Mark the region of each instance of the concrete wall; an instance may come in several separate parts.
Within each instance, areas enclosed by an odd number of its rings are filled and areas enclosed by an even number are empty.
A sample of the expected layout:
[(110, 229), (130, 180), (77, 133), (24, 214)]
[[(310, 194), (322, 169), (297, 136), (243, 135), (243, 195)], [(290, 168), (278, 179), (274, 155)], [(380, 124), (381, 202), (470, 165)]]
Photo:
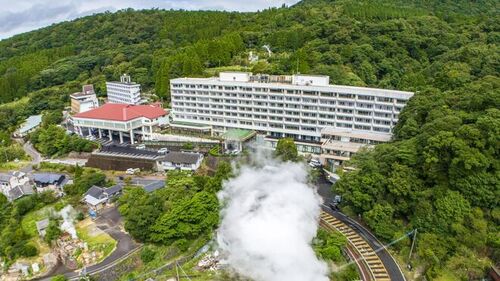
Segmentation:
[(152, 160), (140, 159), (120, 157), (116, 157), (103, 155), (91, 155), (91, 156), (85, 166), (89, 167), (98, 168), (104, 170), (111, 170), (124, 171), (130, 168), (139, 168), (142, 170), (156, 170), (156, 161)]

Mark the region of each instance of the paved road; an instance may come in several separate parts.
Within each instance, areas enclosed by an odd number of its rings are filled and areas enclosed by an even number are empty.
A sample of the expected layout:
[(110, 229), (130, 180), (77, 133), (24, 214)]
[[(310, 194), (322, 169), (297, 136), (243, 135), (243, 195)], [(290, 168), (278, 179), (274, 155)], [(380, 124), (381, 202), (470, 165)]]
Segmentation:
[[(165, 187), (165, 177), (163, 176), (161, 177), (155, 177), (145, 178), (135, 177), (131, 177), (130, 184), (135, 185), (142, 186), (146, 192), (152, 192), (155, 190)], [(119, 184), (124, 184), (123, 178), (125, 177), (129, 177), (129, 175), (124, 175), (126, 176), (119, 176), (115, 178), (116, 182)]]
[[(141, 245), (133, 241), (129, 235), (121, 230), (119, 226), (121, 221), (121, 217), (116, 207), (105, 209), (95, 221), (98, 228), (106, 232), (107, 233), (118, 242), (115, 250), (101, 262), (95, 265), (86, 268), (86, 272), (91, 275), (95, 274), (112, 267), (139, 249)], [(50, 274), (52, 276), (62, 274), (71, 280), (77, 280), (79, 275), (79, 271), (71, 271), (63, 267)], [(41, 281), (49, 281), (52, 277), (45, 277), (47, 278), (38, 279)]]
[[(377, 254), (385, 266), (392, 281), (406, 281), (406, 280), (398, 264), (385, 248), (383, 244), (368, 230), (357, 222), (340, 212), (333, 210), (324, 204), (322, 209), (350, 227), (362, 237), (373, 249), (377, 250)], [(331, 183), (326, 180), (327, 179), (322, 178), (317, 185), (317, 191), (323, 199), (325, 203), (329, 202), (333, 197), (331, 189)]]
[(35, 149), (31, 143), (31, 142), (28, 141), (23, 144), (23, 148), (24, 150), (31, 158), (32, 159), (31, 164), (22, 169), (23, 172), (31, 172), (32, 170), (32, 166), (37, 165), (42, 161), (42, 157), (39, 152)]

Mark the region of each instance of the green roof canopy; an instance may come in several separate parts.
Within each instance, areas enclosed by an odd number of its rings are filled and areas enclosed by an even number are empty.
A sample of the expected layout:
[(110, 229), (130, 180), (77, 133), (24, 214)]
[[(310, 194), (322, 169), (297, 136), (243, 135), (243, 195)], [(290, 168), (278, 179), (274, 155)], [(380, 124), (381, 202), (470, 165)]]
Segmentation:
[(222, 136), (222, 138), (226, 140), (241, 141), (245, 141), (249, 139), (255, 135), (256, 133), (255, 131), (242, 129), (229, 129), (229, 130), (225, 132)]

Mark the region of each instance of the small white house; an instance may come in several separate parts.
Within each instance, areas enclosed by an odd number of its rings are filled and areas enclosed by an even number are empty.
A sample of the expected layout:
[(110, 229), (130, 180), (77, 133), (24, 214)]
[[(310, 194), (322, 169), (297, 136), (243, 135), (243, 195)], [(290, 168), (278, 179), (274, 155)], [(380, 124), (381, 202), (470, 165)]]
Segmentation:
[(184, 170), (193, 171), (197, 170), (200, 166), (203, 160), (203, 154), (194, 152), (178, 152), (172, 151), (167, 153), (164, 157), (160, 158), (157, 163), (158, 165), (158, 170), (162, 171), (171, 170)]

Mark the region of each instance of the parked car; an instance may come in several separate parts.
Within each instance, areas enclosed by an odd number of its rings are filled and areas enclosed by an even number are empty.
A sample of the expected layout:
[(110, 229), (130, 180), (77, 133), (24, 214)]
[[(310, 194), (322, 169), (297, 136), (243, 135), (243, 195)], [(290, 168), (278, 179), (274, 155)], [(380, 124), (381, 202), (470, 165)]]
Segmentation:
[(140, 144), (136, 146), (136, 149), (141, 149), (142, 150), (146, 149), (146, 148), (145, 144)]
[(322, 167), (322, 166), (319, 160), (315, 159), (311, 159), (309, 163), (309, 167), (310, 166), (314, 168), (318, 168)]
[(89, 135), (84, 138), (91, 141), (92, 141), (96, 139), (93, 135)]
[(165, 148), (161, 148), (157, 151), (159, 152), (157, 153), (164, 154), (168, 153), (168, 148), (163, 147)]
[(136, 173), (140, 172), (140, 169), (138, 168), (129, 168), (126, 170), (126, 174), (130, 175), (134, 175)]

